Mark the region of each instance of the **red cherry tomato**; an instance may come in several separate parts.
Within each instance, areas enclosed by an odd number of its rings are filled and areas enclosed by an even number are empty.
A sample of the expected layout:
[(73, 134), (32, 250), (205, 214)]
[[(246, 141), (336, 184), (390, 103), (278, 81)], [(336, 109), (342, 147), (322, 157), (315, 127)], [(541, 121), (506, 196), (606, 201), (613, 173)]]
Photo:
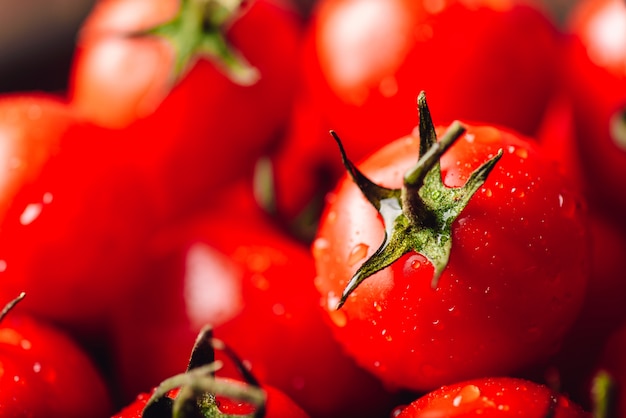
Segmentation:
[[(543, 12), (529, 5), (511, 1), (444, 1), (432, 2), (408, 0), (324, 0), (317, 3), (303, 47), (301, 67), (302, 81), (298, 97), (313, 114), (305, 117), (295, 114), (296, 123), (284, 148), (276, 158), (279, 201), (289, 213), (303, 209), (311, 195), (302, 197), (302, 187), (315, 194), (317, 188), (293, 183), (293, 170), (313, 178), (314, 186), (324, 185), (324, 176), (330, 176), (332, 182), (340, 176), (341, 168), (327, 135), (329, 128), (338, 131), (356, 162), (385, 144), (409, 132), (414, 127), (416, 98), (421, 89), (428, 92), (436, 124), (448, 124), (456, 119), (505, 126), (527, 135), (534, 135), (538, 130), (549, 102), (556, 90), (559, 37), (555, 26)], [(316, 119), (314, 123), (299, 123), (303, 118)]]
[(626, 195), (622, 193), (626, 162), (626, 6), (621, 0), (594, 0), (578, 2), (567, 23), (567, 29), (570, 35), (563, 72), (574, 113), (575, 132), (582, 164), (584, 185), (590, 204), (609, 212), (620, 218), (626, 208)]
[[(442, 185), (435, 187), (438, 174), (430, 174), (433, 184), (428, 183), (418, 192), (406, 189), (401, 196), (416, 196), (408, 203), (399, 203), (385, 190), (402, 187), (404, 177), (420, 156), (420, 138), (408, 136), (388, 144), (358, 166), (362, 173), (384, 188), (380, 214), (351, 178), (344, 179), (329, 197), (317, 236), (312, 246), (318, 274), (316, 284), (332, 322), (334, 334), (356, 361), (386, 382), (417, 390), (429, 390), (443, 384), (478, 376), (511, 373), (532, 365), (554, 353), (580, 310), (587, 282), (589, 237), (579, 195), (570, 189), (551, 161), (545, 158), (536, 144), (513, 133), (492, 127), (467, 125), (467, 130), (440, 159)], [(476, 168), (499, 151), (504, 154), (455, 220), (455, 203), (460, 200), (451, 189), (464, 186)], [(408, 224), (405, 236), (391, 233), (392, 223), (399, 229)], [(400, 216), (392, 222), (391, 215), (399, 212)]]
[[(0, 364), (2, 371), (0, 375), (0, 417), (49, 417), (53, 416), (66, 417), (109, 417), (112, 411), (112, 403), (102, 375), (84, 349), (59, 328), (41, 320), (13, 311), (2, 318), (0, 325)], [(25, 299), (24, 306), (32, 302)]]
[[(211, 191), (249, 173), (259, 155), (278, 140), (286, 122), (292, 99), (296, 74), (295, 56), (300, 37), (301, 25), (298, 14), (279, 0), (256, 0), (226, 23), (219, 25), (211, 22), (217, 15), (202, 10), (221, 7), (222, 2), (205, 3), (195, 0), (176, 2), (169, 0), (153, 1), (110, 0), (99, 2), (85, 23), (74, 64), (70, 94), (72, 104), (82, 116), (98, 124), (115, 128), (126, 127), (125, 135), (134, 158), (151, 179), (163, 216), (167, 218), (182, 216), (211, 201)], [(180, 49), (168, 33), (162, 36), (154, 34), (174, 17), (199, 31), (207, 29), (206, 38), (181, 39)], [(258, 72), (259, 79), (248, 85), (234, 82), (220, 64), (232, 65), (241, 56)], [(234, 52), (220, 61), (218, 53)], [(201, 49), (190, 51), (184, 48), (195, 46)], [(219, 40), (226, 42), (222, 47), (214, 43)], [(141, 30), (153, 31), (142, 35)]]
[(133, 286), (142, 263), (145, 245), (157, 224), (153, 205), (145, 183), (131, 162), (126, 160), (121, 145), (92, 125), (72, 124), (61, 139), (54, 157), (46, 161), (37, 177), (20, 189), (0, 223), (0, 279), (3, 284), (0, 292), (4, 297), (24, 291), (28, 293), (30, 301), (24, 309), (69, 327), (87, 337), (102, 337), (101, 326), (111, 314), (111, 308), (119, 297)]
[[(309, 418), (305, 411), (280, 390), (268, 385), (262, 385), (251, 372), (246, 369), (238, 354), (221, 340), (216, 340), (213, 336), (211, 327), (205, 326), (200, 331), (193, 348), (187, 369), (184, 373), (167, 378), (154, 389), (150, 395), (142, 393), (129, 405), (117, 414), (115, 418), (152, 418), (167, 416), (178, 416), (181, 406), (186, 414), (210, 417), (217, 416), (241, 416), (277, 418), (285, 417), (296, 418)], [(217, 353), (225, 353), (225, 360), (230, 362), (238, 371), (239, 376), (235, 378), (218, 377), (224, 364), (219, 364), (215, 359)]]
[[(199, 328), (209, 323), (214, 327), (215, 336), (225, 341), (236, 350), (259, 380), (282, 390), (315, 417), (344, 416), (352, 411), (362, 417), (377, 416), (388, 413), (396, 398), (374, 378), (354, 364), (335, 341), (326, 323), (313, 282), (315, 274), (312, 257), (305, 247), (299, 245), (280, 232), (251, 204), (249, 194), (222, 195), (224, 206), (174, 227), (162, 237), (162, 246), (157, 252), (144, 289), (126, 296), (126, 301), (117, 305), (119, 321), (115, 323), (118, 379), (126, 398), (149, 388), (165, 377), (176, 372), (188, 357), (184, 347), (192, 342)], [(155, 348), (146, 352), (146, 346)]]
[(591, 414), (584, 412), (581, 407), (570, 401), (566, 396), (556, 393), (547, 387), (530, 381), (504, 377), (484, 378), (448, 385), (429, 393), (413, 402), (394, 416), (398, 418), (437, 417), (459, 418), (464, 417), (512, 417), (543, 418), (548, 416), (558, 418), (591, 418)]

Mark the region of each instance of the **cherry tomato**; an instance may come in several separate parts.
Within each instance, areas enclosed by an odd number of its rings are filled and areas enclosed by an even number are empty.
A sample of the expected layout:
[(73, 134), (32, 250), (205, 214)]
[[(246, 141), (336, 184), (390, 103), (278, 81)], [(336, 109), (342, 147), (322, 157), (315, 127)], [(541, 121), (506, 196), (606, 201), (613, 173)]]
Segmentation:
[(558, 418), (591, 418), (591, 414), (584, 412), (581, 407), (570, 401), (566, 396), (556, 393), (546, 386), (526, 380), (504, 377), (484, 378), (451, 384), (440, 388), (420, 398), (401, 410), (395, 417), (400, 418), (423, 417), (444, 417), (454, 418), (479, 416), (484, 417), (514, 417), (521, 416), (531, 418), (553, 417)]
[(317, 119), (313, 125), (296, 123), (285, 146), (276, 159), (277, 170), (286, 174), (277, 176), (279, 199), (288, 211), (301, 210), (308, 202), (297, 185), (293, 186), (293, 168), (299, 168), (299, 174), (313, 177), (316, 186), (325, 184), (319, 172), (336, 180), (342, 171), (327, 135), (329, 128), (338, 132), (357, 162), (385, 144), (409, 132), (414, 127), (416, 98), (420, 90), (428, 91), (436, 124), (447, 124), (457, 119), (504, 126), (527, 135), (535, 135), (551, 98), (555, 92), (559, 55), (558, 31), (546, 14), (530, 5), (512, 1), (442, 1), (434, 2), (407, 0), (324, 0), (317, 3), (303, 46), (301, 65), (302, 79), (299, 94), (314, 114), (308, 119)]
[[(246, 370), (244, 364), (235, 352), (221, 340), (216, 340), (212, 335), (212, 327), (203, 327), (195, 342), (186, 372), (166, 379), (149, 394), (143, 393), (114, 417), (119, 418), (154, 418), (168, 416), (178, 416), (182, 406), (184, 412), (194, 416), (232, 416), (309, 418), (307, 414), (297, 404), (281, 391), (271, 386), (261, 384), (252, 373)], [(218, 377), (222, 365), (215, 361), (216, 352), (223, 352), (240, 374), (239, 379)]]
[(75, 123), (64, 133), (54, 157), (46, 161), (37, 177), (22, 187), (14, 197), (0, 225), (0, 278), (2, 285), (0, 292), (5, 297), (24, 291), (28, 293), (30, 301), (23, 309), (73, 329), (86, 337), (103, 335), (101, 327), (111, 314), (111, 307), (119, 297), (133, 285), (141, 263), (145, 243), (157, 226), (156, 219), (146, 184), (131, 162), (126, 160), (121, 145), (107, 135), (103, 135), (97, 126)]
[[(49, 417), (53, 416), (66, 417), (109, 417), (112, 411), (112, 403), (102, 375), (92, 360), (80, 345), (61, 329), (45, 321), (12, 310), (3, 317), (0, 326), (0, 364), (2, 371), (0, 375), (0, 417)], [(21, 303), (25, 305), (32, 303), (27, 299)], [(21, 305), (14, 308), (21, 309)]]
[(217, 205), (216, 209), (174, 227), (160, 238), (144, 290), (126, 296), (126, 301), (117, 305), (118, 320), (115, 324), (118, 379), (126, 398), (149, 388), (165, 377), (175, 373), (187, 357), (185, 346), (192, 342), (199, 328), (208, 323), (214, 327), (215, 336), (227, 342), (244, 360), (259, 380), (282, 390), (315, 417), (344, 416), (352, 411), (362, 417), (386, 414), (394, 403), (395, 395), (383, 388), (379, 381), (357, 366), (334, 339), (325, 321), (325, 316), (319, 304), (319, 296), (313, 285), (314, 271), (313, 260), (307, 248), (294, 242), (275, 227), (250, 203), (250, 195), (236, 192), (237, 197), (230, 194), (223, 195), (225, 207)]
[[(455, 124), (445, 131), (446, 146), (432, 140), (434, 129), (422, 115), (418, 132), (388, 144), (356, 167), (348, 163), (352, 177), (365, 184), (357, 186), (352, 178), (344, 178), (329, 196), (318, 234), (312, 246), (318, 275), (316, 281), (336, 337), (359, 364), (389, 383), (417, 390), (429, 390), (443, 384), (478, 376), (514, 373), (554, 354), (581, 307), (588, 277), (589, 234), (580, 196), (566, 182), (535, 142), (511, 132), (492, 127)], [(426, 154), (447, 150), (440, 159), (441, 175), (432, 167), (422, 185), (404, 180), (426, 165), (420, 157), (425, 137), (433, 143)], [(482, 173), (484, 184), (475, 183), (474, 173)], [(382, 198), (365, 194), (362, 189), (378, 191)], [(468, 186), (476, 192), (470, 198), (466, 193)], [(440, 160), (428, 159), (432, 165)], [(465, 208), (456, 206), (465, 201)]]
[[(295, 76), (295, 56), (300, 37), (301, 24), (299, 15), (279, 0), (255, 0), (241, 13), (229, 9), (230, 19), (220, 19), (220, 8), (242, 2), (231, 2), (187, 0), (179, 2), (168, 0), (152, 1), (111, 0), (99, 2), (85, 23), (75, 59), (70, 92), (71, 103), (83, 117), (103, 126), (114, 128), (124, 127), (126, 137), (136, 161), (149, 176), (165, 218), (183, 216), (198, 206), (210, 202), (212, 190), (250, 172), (259, 155), (278, 140), (285, 124), (292, 99)], [(224, 65), (229, 65), (230, 70), (253, 67), (258, 78), (250, 83), (238, 83), (232, 71), (224, 71)], [(197, 37), (185, 38), (187, 28), (193, 28)]]
[(626, 208), (626, 196), (619, 191), (624, 187), (621, 180), (625, 176), (626, 158), (626, 77), (626, 4), (619, 0), (593, 0), (578, 2), (567, 23), (567, 28), (569, 35), (563, 71), (567, 91), (572, 102), (578, 149), (581, 158), (585, 191), (589, 197), (589, 203), (620, 218)]

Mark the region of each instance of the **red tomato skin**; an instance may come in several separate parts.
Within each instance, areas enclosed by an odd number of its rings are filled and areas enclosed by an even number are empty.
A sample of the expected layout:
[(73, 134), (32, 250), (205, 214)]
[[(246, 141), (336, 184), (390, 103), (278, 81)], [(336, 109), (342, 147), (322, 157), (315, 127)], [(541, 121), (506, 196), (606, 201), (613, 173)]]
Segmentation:
[[(502, 148), (505, 154), (452, 226), (452, 248), (449, 262), (436, 288), (430, 287), (434, 268), (421, 254), (408, 253), (389, 267), (366, 279), (347, 300), (341, 310), (335, 310), (342, 291), (361, 263), (375, 251), (382, 242), (384, 230), (376, 211), (350, 179), (344, 179), (329, 197), (317, 236), (312, 246), (318, 275), (316, 281), (335, 336), (358, 363), (387, 383), (416, 390), (429, 390), (444, 384), (487, 374), (497, 375), (518, 371), (553, 354), (581, 308), (588, 275), (588, 231), (579, 196), (570, 189), (534, 143), (515, 134), (490, 127), (469, 126), (467, 133), (440, 159), (445, 186), (457, 187), (463, 184), (472, 170)], [(387, 187), (400, 187), (404, 172), (416, 162), (419, 141), (409, 135), (384, 147), (359, 166), (372, 181)]]
[(0, 225), (0, 258), (2, 265), (0, 275), (3, 285), (0, 291), (6, 300), (22, 291), (28, 292), (30, 302), (23, 307), (27, 311), (52, 320), (69, 328), (87, 338), (102, 336), (102, 326), (108, 319), (116, 300), (133, 286), (141, 266), (145, 243), (156, 227), (156, 217), (144, 182), (131, 163), (124, 159), (123, 146), (101, 132), (100, 127), (78, 123), (71, 126), (61, 140), (57, 154), (47, 161), (34, 181), (19, 190)]
[(540, 10), (508, 1), (484, 2), (445, 1), (436, 3), (443, 10), (428, 13), (426, 3), (409, 0), (327, 0), (318, 3), (303, 42), (300, 65), (302, 74), (299, 95), (305, 96), (317, 125), (303, 124), (295, 128), (276, 160), (277, 169), (288, 174), (277, 177), (279, 193), (288, 213), (302, 209), (308, 202), (289, 174), (294, 167), (310, 168), (307, 174), (319, 181), (319, 170), (336, 181), (343, 171), (327, 133), (331, 129), (338, 133), (357, 162), (385, 144), (410, 132), (416, 123), (416, 98), (421, 89), (427, 93), (432, 116), (436, 124), (448, 124), (456, 119), (505, 126), (527, 135), (534, 135), (538, 130), (549, 102), (555, 90), (560, 38), (554, 25)]
[[(48, 417), (52, 416), (75, 417), (109, 417), (113, 410), (111, 399), (106, 384), (100, 371), (84, 349), (61, 330), (39, 319), (12, 312), (2, 320), (0, 327), (0, 362), (3, 372), (0, 378), (0, 417)], [(23, 304), (28, 304), (28, 299)]]
[(47, 93), (12, 93), (0, 96), (0, 146), (2, 150), (2, 158), (0, 164), (0, 219), (4, 217), (15, 196), (24, 185), (35, 181), (48, 159), (55, 155), (58, 150), (62, 137), (73, 122), (73, 116), (66, 102), (62, 97)]
[(626, 164), (626, 150), (623, 137), (612, 133), (612, 120), (626, 108), (626, 7), (623, 2), (610, 0), (580, 1), (572, 12), (566, 26), (568, 34), (565, 57), (562, 71), (566, 89), (572, 103), (577, 144), (582, 163), (584, 187), (590, 204), (612, 213), (619, 219), (626, 208), (626, 197), (621, 193)]
[[(159, 239), (157, 257), (146, 277), (150, 280), (142, 291), (127, 295), (126, 301), (119, 304), (115, 338), (118, 379), (126, 398), (178, 371), (189, 360), (186, 348), (192, 344), (200, 328), (207, 324), (214, 325), (214, 336), (224, 341), (237, 352), (258, 379), (283, 391), (306, 410), (313, 417), (337, 417), (352, 413), (364, 417), (385, 415), (396, 402), (396, 395), (382, 387), (380, 382), (355, 364), (334, 339), (324, 320), (324, 313), (319, 305), (319, 296), (313, 285), (314, 271), (313, 260), (306, 247), (297, 244), (277, 229), (257, 210), (251, 210), (250, 197), (241, 198), (225, 195), (226, 207), (208, 212), (175, 227)], [(158, 356), (147, 355), (145, 347), (159, 347)], [(224, 369), (224, 376), (238, 377), (236, 370)]]
[[(547, 387), (527, 380), (504, 377), (495, 377), (472, 380), (445, 386), (433, 391), (413, 402), (398, 414), (396, 418), (439, 417), (457, 418), (478, 416), (485, 417), (513, 417), (542, 418), (548, 416), (552, 416), (556, 418), (591, 418), (591, 414), (585, 412), (577, 405), (563, 395), (556, 394)], [(554, 415), (550, 414), (551, 403), (555, 398)]]

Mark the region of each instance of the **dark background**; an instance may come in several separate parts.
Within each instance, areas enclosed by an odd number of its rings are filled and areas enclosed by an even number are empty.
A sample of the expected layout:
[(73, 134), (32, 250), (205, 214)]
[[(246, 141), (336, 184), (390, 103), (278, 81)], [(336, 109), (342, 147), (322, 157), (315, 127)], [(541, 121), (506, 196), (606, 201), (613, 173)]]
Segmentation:
[[(0, 0), (0, 92), (31, 91), (35, 90), (52, 91), (63, 91), (67, 83), (75, 39), (79, 27), (96, 0)], [(543, 0), (548, 10), (560, 21), (575, 0)], [(309, 10), (316, 0), (293, 0), (304, 10)]]

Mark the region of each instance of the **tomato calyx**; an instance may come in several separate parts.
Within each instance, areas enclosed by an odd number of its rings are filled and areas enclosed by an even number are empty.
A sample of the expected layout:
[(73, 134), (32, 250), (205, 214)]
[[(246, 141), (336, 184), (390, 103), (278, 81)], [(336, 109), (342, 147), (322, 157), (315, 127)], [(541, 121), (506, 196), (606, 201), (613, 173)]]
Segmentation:
[(367, 199), (381, 215), (385, 229), (385, 236), (380, 246), (371, 257), (366, 260), (352, 277), (342, 293), (337, 309), (342, 307), (351, 293), (367, 278), (392, 264), (409, 251), (415, 251), (425, 256), (434, 265), (434, 274), (431, 283), (432, 287), (436, 287), (440, 276), (447, 265), (452, 244), (451, 229), (452, 224), (467, 204), (472, 196), (482, 185), (503, 154), (502, 150), (473, 171), (464, 186), (456, 188), (449, 188), (443, 184), (439, 159), (465, 132), (465, 128), (458, 120), (452, 123), (439, 141), (430, 114), (423, 90), (418, 97), (419, 127), (420, 146), (418, 163), (404, 174), (403, 186), (398, 189), (386, 188), (375, 183), (366, 177), (349, 159), (337, 134), (331, 130), (332, 135), (338, 144), (344, 166), (355, 183)]
[[(213, 337), (212, 328), (207, 326), (201, 330), (195, 343), (192, 352), (186, 371), (165, 380), (157, 387), (146, 404), (142, 414), (142, 418), (206, 418), (232, 416), (224, 413), (220, 410), (218, 396), (234, 399), (250, 405), (255, 410), (251, 414), (237, 415), (253, 418), (259, 418), (265, 416), (266, 393), (260, 386), (259, 382), (245, 366), (239, 357), (222, 341)], [(232, 361), (243, 378), (242, 384), (237, 384), (232, 381), (218, 378), (214, 374), (222, 368), (222, 362), (215, 359), (215, 350), (220, 350)], [(167, 396), (175, 390), (179, 390), (174, 399)]]
[(205, 58), (213, 62), (221, 68), (232, 82), (245, 86), (254, 84), (260, 77), (258, 70), (251, 65), (237, 50), (229, 44), (224, 34), (225, 28), (233, 21), (244, 12), (248, 2), (244, 0), (182, 0), (177, 15), (171, 20), (148, 30), (133, 34), (133, 36), (154, 36), (167, 39), (173, 47), (175, 52), (175, 60), (171, 83), (173, 84), (178, 80), (183, 77), (187, 70), (191, 68), (198, 58)]

